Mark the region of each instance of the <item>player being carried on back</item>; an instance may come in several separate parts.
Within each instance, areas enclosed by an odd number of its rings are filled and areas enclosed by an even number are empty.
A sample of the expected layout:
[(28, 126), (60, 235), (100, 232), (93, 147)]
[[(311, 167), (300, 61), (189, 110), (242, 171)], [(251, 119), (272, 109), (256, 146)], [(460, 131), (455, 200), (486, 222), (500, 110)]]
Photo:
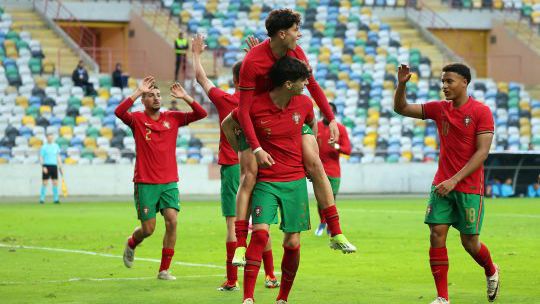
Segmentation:
[[(308, 64), (307, 56), (296, 42), (302, 36), (299, 28), (301, 20), (300, 14), (289, 9), (278, 9), (270, 12), (265, 22), (267, 33), (270, 38), (251, 49), (244, 59), (240, 73), (240, 95), (238, 117), (243, 133), (240, 137), (239, 147), (241, 156), (241, 168), (246, 171), (245, 178), (241, 180), (237, 198), (237, 218), (235, 224), (237, 247), (232, 263), (242, 267), (245, 263), (246, 240), (248, 232), (248, 213), (251, 197), (257, 174), (257, 165), (261, 168), (271, 167), (276, 161), (275, 156), (268, 153), (260, 144), (255, 134), (253, 124), (249, 115), (255, 96), (268, 92), (273, 86), (269, 76), (269, 72), (274, 63), (279, 59), (286, 56), (296, 58)], [(311, 134), (302, 137), (302, 149), (304, 166), (312, 181), (314, 191), (318, 204), (321, 208), (331, 234), (330, 247), (346, 253), (356, 252), (356, 247), (348, 241), (341, 231), (338, 212), (335, 205), (331, 188), (320, 159), (316, 139), (310, 128), (305, 127), (301, 134)], [(339, 133), (335, 119), (322, 90), (311, 74), (308, 79), (307, 88), (324, 115), (328, 119), (331, 132), (331, 141), (335, 142), (339, 137)], [(229, 119), (223, 123), (231, 123)]]
[[(156, 213), (160, 212), (164, 217), (166, 230), (163, 241), (162, 257), (158, 275), (158, 279), (167, 280), (177, 279), (169, 273), (169, 267), (173, 256), (176, 238), (177, 214), (179, 210), (178, 171), (175, 153), (178, 128), (206, 117), (207, 113), (177, 82), (170, 87), (172, 97), (182, 99), (192, 108), (193, 112), (168, 111), (160, 112), (161, 104), (160, 90), (155, 86), (155, 81), (153, 77), (147, 76), (132, 95), (119, 104), (115, 111), (116, 116), (132, 129), (136, 147), (136, 161), (133, 181), (135, 190), (134, 197), (137, 214), (141, 224), (128, 239), (125, 248), (123, 258), (126, 267), (131, 268), (134, 260), (134, 252), (137, 245), (154, 233), (156, 222)], [(145, 110), (137, 112), (128, 111), (138, 97), (141, 97)]]
[[(252, 198), (252, 207), (250, 211), (253, 222), (253, 230), (251, 240), (246, 253), (246, 263), (244, 273), (244, 303), (253, 303), (255, 285), (264, 249), (268, 241), (269, 225), (274, 223), (279, 209), (281, 218), (280, 229), (284, 232), (281, 287), (277, 299), (277, 303), (286, 303), (290, 291), (299, 265), (300, 253), (300, 232), (310, 230), (309, 206), (302, 150), (302, 137), (301, 132), (305, 122), (312, 128), (316, 127), (311, 99), (302, 93), (310, 75), (307, 65), (297, 59), (285, 56), (276, 62), (270, 71), (269, 76), (274, 85), (274, 89), (255, 96), (250, 111), (250, 116), (254, 124), (256, 135), (264, 149), (276, 157), (273, 166), (259, 168)], [(225, 129), (229, 138), (232, 134), (232, 129)], [(236, 109), (232, 114), (238, 114)]]
[[(226, 220), (227, 231), (226, 242), (226, 266), (227, 280), (217, 289), (221, 291), (231, 291), (238, 290), (237, 273), (237, 267), (232, 264), (232, 260), (236, 247), (236, 239), (234, 225), (236, 217), (236, 195), (241, 177), (238, 155), (228, 142), (223, 132), (220, 128), (220, 134), (218, 164), (221, 165), (220, 173), (221, 177), (221, 201), (222, 213)], [(220, 123), (233, 109), (237, 108), (239, 96), (238, 86), (240, 69), (242, 62), (235, 63), (232, 68), (235, 90), (234, 94), (229, 94), (218, 88), (208, 78), (201, 62), (201, 56), (206, 47), (202, 36), (196, 35), (192, 41), (193, 62), (196, 79), (217, 109)], [(273, 258), (272, 253), (271, 242), (268, 242), (263, 254), (263, 261), (266, 275), (265, 286), (269, 288), (279, 287), (279, 282), (274, 274)]]
[(438, 168), (432, 187), (424, 222), (429, 225), (431, 247), (429, 251), (431, 269), (434, 278), (438, 296), (431, 304), (449, 304), (447, 276), (449, 267), (446, 245), (446, 240), (450, 225), (460, 231), (462, 245), (478, 264), (484, 268), (487, 284), (487, 298), (492, 303), (499, 293), (499, 274), (498, 267), (492, 261), (489, 250), (479, 239), (484, 213), (483, 199), (484, 189), (484, 178), (483, 163), (488, 156), (494, 133), (494, 123), (492, 114), (489, 107), (467, 95), (467, 87), (472, 79), (469, 68), (462, 64), (449, 64), (442, 68), (442, 87), (446, 100), (429, 102), (424, 104), (409, 104), (406, 100), (406, 84), (411, 75), (408, 65), (400, 65), (398, 73), (398, 84), (394, 99), (394, 111), (402, 115), (420, 119), (431, 119), (436, 122), (440, 140), (440, 152)]

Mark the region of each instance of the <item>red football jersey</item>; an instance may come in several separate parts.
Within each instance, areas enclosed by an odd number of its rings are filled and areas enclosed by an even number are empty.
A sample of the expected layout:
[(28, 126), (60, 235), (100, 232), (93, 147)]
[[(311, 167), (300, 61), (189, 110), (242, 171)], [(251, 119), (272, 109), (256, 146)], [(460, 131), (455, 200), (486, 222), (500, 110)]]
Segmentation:
[(190, 105), (194, 112), (166, 111), (161, 113), (159, 118), (156, 122), (148, 116), (144, 111), (130, 113), (128, 110), (135, 102), (129, 97), (120, 103), (115, 111), (116, 116), (132, 129), (136, 147), (136, 161), (133, 181), (137, 183), (160, 184), (168, 183), (178, 181), (178, 172), (176, 158), (176, 142), (179, 127), (183, 126), (207, 116), (207, 112), (195, 101)]
[(326, 174), (330, 177), (338, 178), (341, 176), (339, 159), (341, 154), (350, 155), (352, 150), (350, 140), (345, 126), (339, 123), (337, 124), (340, 132), (340, 136), (337, 142), (340, 146), (339, 151), (329, 144), (330, 134), (330, 128), (322, 120), (318, 122), (317, 135), (317, 140), (319, 148), (319, 156), (323, 165)]
[[(217, 108), (219, 119), (220, 124), (229, 114), (233, 109), (237, 108), (239, 100), (239, 92), (237, 91), (232, 95), (225, 92), (217, 87), (214, 87), (209, 90), (208, 95), (209, 98)], [(218, 164), (223, 165), (233, 165), (239, 163), (238, 156), (227, 140), (225, 135), (220, 125), (220, 136), (218, 160)]]
[[(253, 95), (257, 95), (272, 90), (272, 84), (269, 78), (269, 72), (274, 63), (278, 60), (272, 52), (270, 45), (270, 38), (250, 50), (244, 59), (240, 72), (240, 98), (239, 115), (240, 123), (245, 134), (247, 142), (253, 150), (260, 146), (258, 141), (255, 135), (252, 123), (249, 117), (250, 109), (253, 103)], [(325, 117), (329, 120), (333, 120), (334, 116), (327, 99), (319, 85), (315, 80), (313, 76), (309, 76), (307, 88)], [(309, 64), (306, 55), (299, 45), (293, 50), (289, 50), (287, 56), (296, 58)]]
[[(450, 178), (462, 169), (476, 151), (477, 135), (485, 133), (494, 133), (494, 121), (490, 108), (469, 96), (469, 100), (463, 105), (458, 108), (454, 108), (452, 101), (441, 101), (429, 102), (422, 105), (423, 119), (432, 119), (436, 122), (440, 139), (440, 152), (438, 169), (432, 184), (436, 185)], [(454, 190), (466, 193), (483, 195), (484, 189), (484, 171), (482, 166), (458, 183)]]
[(290, 102), (285, 109), (279, 109), (271, 100), (269, 93), (265, 93), (255, 97), (250, 113), (255, 129), (256, 134), (260, 142), (263, 149), (271, 155), (276, 163), (268, 168), (259, 168), (257, 181), (284, 182), (297, 180), (305, 177), (305, 173), (302, 155), (302, 137), (301, 133), (304, 122), (310, 122), (314, 119), (313, 106), (311, 99), (304, 95), (300, 95), (292, 97)]

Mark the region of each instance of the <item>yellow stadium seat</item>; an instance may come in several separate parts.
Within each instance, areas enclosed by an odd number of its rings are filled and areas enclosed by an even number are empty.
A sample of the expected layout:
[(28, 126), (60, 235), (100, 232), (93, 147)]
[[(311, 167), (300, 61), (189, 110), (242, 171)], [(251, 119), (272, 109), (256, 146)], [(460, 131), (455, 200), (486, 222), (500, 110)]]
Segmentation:
[(230, 43), (229, 38), (226, 36), (220, 36), (218, 40), (219, 45), (221, 46), (225, 46), (225, 47), (229, 45)]
[(107, 159), (107, 150), (106, 150), (102, 148), (96, 148), (94, 152), (95, 156), (99, 158), (106, 159)]
[(414, 125), (418, 127), (425, 127), (426, 125), (426, 121), (424, 120), (419, 119), (415, 119), (414, 121)]
[(363, 15), (367, 15), (371, 16), (371, 9), (367, 7), (362, 7), (361, 11), (359, 12)]
[(503, 7), (503, 1), (499, 0), (494, 0), (493, 3), (493, 8), (498, 9), (502, 9)]
[(261, 11), (251, 11), (248, 16), (249, 19), (252, 20), (259, 20), (260, 18)]
[(232, 32), (232, 35), (237, 38), (240, 39), (243, 37), (243, 30), (240, 28), (234, 28)]
[(409, 151), (403, 151), (401, 155), (401, 156), (409, 161), (411, 161), (412, 157), (412, 153)]
[(348, 65), (352, 64), (353, 60), (351, 55), (349, 54), (343, 54), (342, 58), (342, 62), (345, 64), (349, 64)]
[(389, 80), (385, 80), (383, 83), (383, 89), (388, 90), (393, 90), (394, 88), (394, 84), (393, 82)]
[(92, 137), (86, 137), (83, 142), (84, 146), (87, 148), (96, 148), (97, 146), (96, 139)]
[(199, 160), (194, 158), (188, 158), (186, 162), (186, 164), (198, 164), (199, 162)]
[(424, 139), (424, 143), (426, 146), (430, 146), (431, 147), (436, 146), (436, 140), (435, 138), (430, 136), (426, 136)]
[(524, 101), (520, 101), (519, 105), (520, 109), (525, 110), (529, 110), (530, 112), (531, 107), (529, 103), (530, 102)]
[(339, 38), (333, 38), (333, 40), (332, 41), (335, 46), (342, 48), (344, 47), (344, 43), (343, 39)]
[(387, 55), (387, 49), (384, 47), (377, 47), (376, 52), (378, 53), (376, 54), (383, 55)]
[(89, 107), (89, 108), (93, 108), (94, 106), (94, 101), (93, 97), (89, 96), (86, 96), (82, 98), (81, 102), (82, 106)]
[(131, 89), (136, 89), (138, 85), (136, 80), (135, 79), (130, 77), (128, 80), (128, 87)]
[(330, 55), (325, 53), (321, 53), (318, 58), (321, 63), (327, 63), (325, 64), (329, 63), (330, 57)]
[(357, 40), (358, 39), (367, 40), (367, 33), (364, 31), (358, 31), (356, 35)]
[(380, 28), (379, 24), (377, 23), (371, 23), (369, 26), (370, 30), (374, 32), (378, 32)]
[(23, 116), (22, 120), (22, 124), (26, 126), (35, 126), (36, 122), (35, 123), (35, 118), (32, 116)]
[(521, 127), (520, 130), (520, 135), (523, 136), (530, 136), (531, 134), (531, 130), (530, 126), (526, 127)]
[(378, 115), (373, 115), (375, 116), (369, 116), (366, 123), (368, 126), (372, 126), (377, 127), (379, 122), (379, 118)]
[(348, 16), (343, 15), (339, 15), (338, 18), (338, 22), (342, 24), (343, 24), (347, 23), (348, 19)]
[(44, 59), (42, 64), (43, 66), (43, 73), (48, 74), (53, 74), (55, 71), (55, 66), (54, 62), (53, 62), (49, 59)]
[(8, 162), (9, 161), (5, 158), (1, 158), (0, 156), (0, 164), (7, 164)]
[(386, 63), (385, 69), (386, 73), (391, 74), (396, 74), (397, 72), (397, 68), (394, 64), (390, 63), (388, 63), (387, 65)]
[(12, 86), (8, 86), (6, 89), (5, 93), (6, 95), (11, 94), (18, 94), (18, 89), (16, 87)]
[(100, 97), (107, 100), (110, 98), (110, 93), (108, 88), (99, 88), (98, 91), (99, 98)]
[(531, 112), (531, 116), (534, 118), (540, 118), (540, 108), (535, 108), (537, 109), (533, 109)]
[(68, 157), (64, 160), (64, 164), (69, 165), (73, 165), (77, 164), (77, 160), (73, 158), (69, 157)]
[(324, 31), (325, 27), (324, 23), (318, 21), (316, 22), (315, 22), (313, 26), (315, 30), (322, 32)]
[(43, 140), (37, 137), (33, 136), (29, 139), (29, 140), (28, 144), (33, 148), (40, 148), (43, 144)]
[(396, 6), (400, 7), (404, 7), (406, 4), (406, 0), (397, 0)]
[(505, 93), (508, 93), (509, 87), (508, 88), (508, 83), (504, 82), (499, 82), (497, 85), (498, 90)]
[(45, 105), (44, 106), (40, 106), (40, 114), (49, 113), (53, 112), (52, 111), (51, 106)]
[(531, 13), (531, 19), (534, 24), (540, 24), (540, 11), (535, 11)]
[(231, 87), (227, 84), (224, 84), (220, 85), (220, 88), (224, 91), (228, 91), (230, 88)]
[(530, 126), (530, 121), (527, 117), (523, 117), (519, 119), (520, 128), (521, 127)]
[(17, 105), (22, 106), (24, 108), (28, 107), (28, 98), (24, 96), (17, 96), (15, 100)]
[(180, 16), (182, 20), (182, 22), (186, 22), (190, 20), (191, 19), (191, 15), (189, 11), (187, 10), (183, 10), (180, 12)]
[(349, 79), (349, 74), (346, 72), (339, 72), (338, 75), (338, 79), (340, 80), (344, 80), (344, 81)]
[(77, 116), (76, 119), (76, 124), (79, 125), (88, 123), (88, 119), (86, 117), (82, 116)]
[(68, 139), (71, 139), (73, 135), (73, 130), (71, 126), (62, 126), (60, 129), (60, 134), (63, 138), (64, 137)]
[(375, 108), (369, 108), (367, 114), (368, 112), (368, 116), (377, 116), (377, 120), (378, 119), (380, 114), (378, 110)]
[(44, 78), (40, 76), (34, 76), (34, 81), (35, 79), (36, 86), (42, 89), (45, 89), (47, 86), (47, 80)]
[(111, 128), (107, 127), (102, 127), (100, 131), (101, 136), (102, 136), (110, 140), (113, 136), (113, 130)]
[(348, 84), (349, 88), (354, 90), (359, 91), (361, 89), (361, 85), (360, 83), (353, 80), (349, 80), (347, 84)]
[(370, 134), (370, 135), (364, 137), (363, 142), (363, 143), (365, 146), (369, 146), (374, 147), (376, 145), (376, 141), (377, 139), (376, 135), (374, 135)]

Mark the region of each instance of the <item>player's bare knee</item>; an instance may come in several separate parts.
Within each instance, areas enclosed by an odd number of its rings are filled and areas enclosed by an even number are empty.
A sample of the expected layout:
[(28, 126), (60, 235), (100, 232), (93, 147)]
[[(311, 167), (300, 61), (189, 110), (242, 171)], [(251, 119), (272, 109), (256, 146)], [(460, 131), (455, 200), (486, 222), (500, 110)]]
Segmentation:
[(153, 224), (149, 223), (144, 225), (142, 225), (142, 231), (144, 238), (146, 238), (152, 235), (155, 229), (155, 221)]
[(177, 219), (175, 218), (173, 219), (167, 219), (165, 222), (166, 230), (169, 231), (175, 231), (177, 227)]

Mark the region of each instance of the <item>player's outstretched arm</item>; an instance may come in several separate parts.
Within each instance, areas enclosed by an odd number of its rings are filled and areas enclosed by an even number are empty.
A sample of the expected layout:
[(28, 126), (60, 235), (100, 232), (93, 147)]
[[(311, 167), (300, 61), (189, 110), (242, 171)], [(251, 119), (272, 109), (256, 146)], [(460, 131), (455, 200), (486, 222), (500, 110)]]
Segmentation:
[(195, 77), (197, 81), (201, 86), (208, 96), (210, 89), (216, 86), (208, 78), (206, 73), (202, 65), (201, 58), (202, 54), (205, 50), (207, 46), (205, 44), (203, 35), (198, 34), (193, 37), (192, 42), (193, 66), (195, 73)]
[(493, 132), (487, 132), (480, 134), (476, 135), (477, 140), (476, 147), (476, 151), (462, 169), (456, 173), (453, 177), (437, 185), (435, 190), (439, 195), (444, 196), (448, 195), (449, 192), (452, 191), (459, 182), (477, 170), (484, 162), (487, 159), (493, 138)]
[(133, 93), (132, 95), (119, 104), (115, 110), (115, 115), (123, 121), (126, 125), (131, 125), (132, 121), (132, 115), (128, 111), (135, 101), (138, 98), (144, 93), (150, 92), (155, 85), (155, 81), (154, 77), (150, 76), (146, 76)]
[(238, 133), (240, 129), (240, 125), (234, 119), (232, 113), (228, 113), (230, 114), (222, 121), (221, 126), (227, 140), (232, 147), (237, 153), (239, 149), (237, 134)]
[(394, 99), (394, 111), (399, 114), (405, 116), (415, 118), (423, 119), (422, 105), (416, 104), (411, 104), (407, 103), (406, 96), (406, 83), (410, 80), (411, 76), (410, 69), (407, 65), (402, 64), (398, 69), (398, 85), (395, 92)]
[(189, 124), (190, 123), (201, 119), (206, 117), (207, 113), (202, 106), (193, 99), (177, 81), (171, 85), (170, 89), (171, 93), (171, 97), (178, 99), (181, 99), (189, 105), (193, 110), (192, 112), (185, 112), (173, 111), (174, 115), (176, 115), (180, 122), (180, 126)]

